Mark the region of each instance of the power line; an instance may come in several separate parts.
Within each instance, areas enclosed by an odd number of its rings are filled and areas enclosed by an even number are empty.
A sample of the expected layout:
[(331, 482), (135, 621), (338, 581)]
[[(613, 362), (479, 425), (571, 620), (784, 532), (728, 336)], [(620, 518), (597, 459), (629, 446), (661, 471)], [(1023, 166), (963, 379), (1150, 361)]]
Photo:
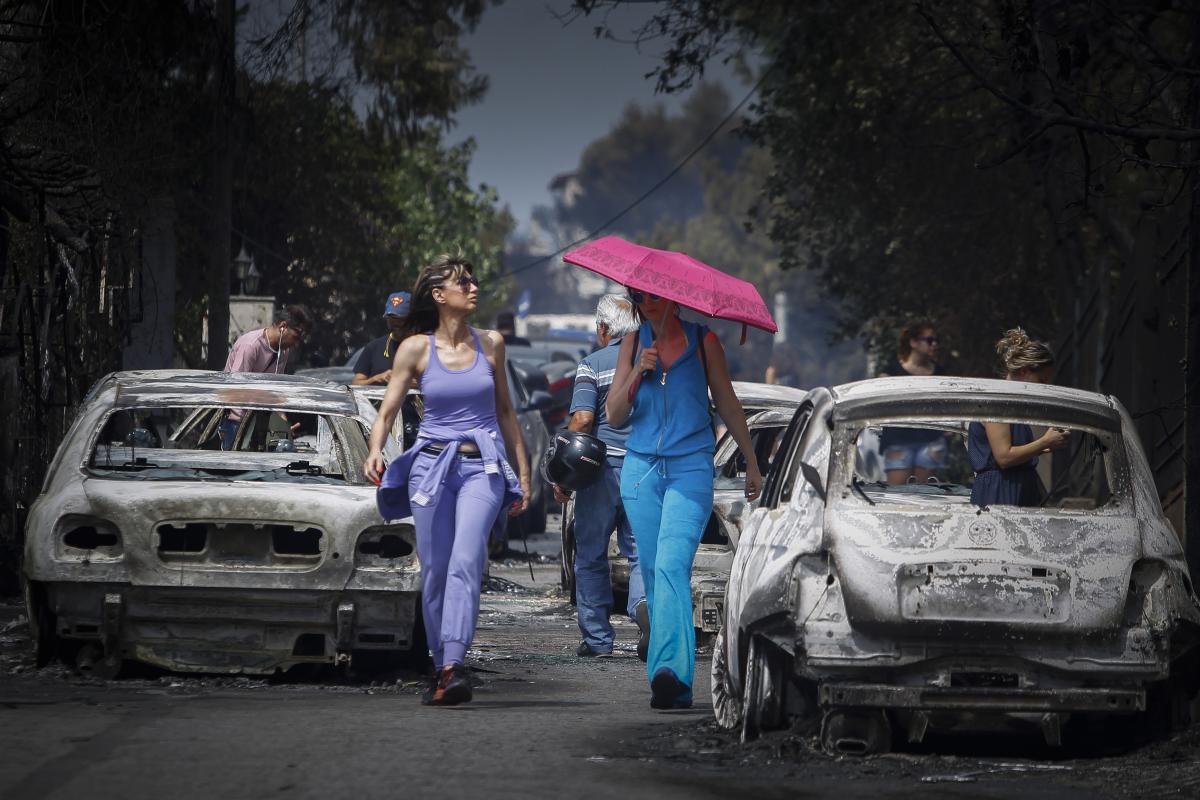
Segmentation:
[(756, 83), (737, 105), (673, 168), (651, 187), (605, 222), (582, 237), (571, 242), (552, 253), (540, 257), (509, 272), (508, 275), (516, 275), (538, 266), (561, 255), (570, 249), (591, 239), (609, 227), (647, 199), (673, 177), (721, 131), (759, 90), (775, 66), (776, 61), (765, 71)]

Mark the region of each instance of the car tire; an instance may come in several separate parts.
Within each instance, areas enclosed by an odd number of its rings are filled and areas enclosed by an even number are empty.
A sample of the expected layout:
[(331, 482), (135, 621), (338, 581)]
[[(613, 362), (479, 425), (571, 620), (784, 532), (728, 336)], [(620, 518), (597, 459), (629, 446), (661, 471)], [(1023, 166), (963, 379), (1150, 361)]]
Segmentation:
[(574, 531), (574, 521), (573, 517), (564, 520), (562, 530), (562, 547), (560, 576), (561, 587), (572, 605), (576, 605), (576, 580), (574, 564), (576, 549)]
[(743, 681), (744, 688), (741, 741), (746, 742), (756, 740), (763, 733), (784, 727), (786, 722), (786, 700), (787, 674), (785, 654), (762, 637), (751, 636)]
[(723, 626), (716, 634), (711, 661), (711, 693), (713, 712), (717, 722), (723, 729), (732, 730), (739, 728), (742, 721), (742, 704), (740, 695), (733, 690), (726, 652), (726, 643), (725, 630)]
[(49, 607), (44, 586), (39, 583), (22, 578), (22, 585), (29, 627), (29, 632), (35, 656), (35, 663), (38, 668), (46, 667), (60, 654), (61, 644), (56, 631), (56, 619)]

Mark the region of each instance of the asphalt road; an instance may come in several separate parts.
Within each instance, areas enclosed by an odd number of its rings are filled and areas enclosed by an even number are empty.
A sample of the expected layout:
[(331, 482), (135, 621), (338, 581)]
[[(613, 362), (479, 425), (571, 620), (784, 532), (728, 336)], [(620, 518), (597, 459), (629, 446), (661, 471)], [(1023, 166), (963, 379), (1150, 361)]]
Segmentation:
[(456, 708), (421, 707), (415, 674), (398, 673), (372, 683), (325, 676), (295, 682), (167, 675), (103, 682), (80, 677), (64, 667), (34, 670), (15, 599), (0, 612), (0, 798), (418, 797), (693, 798), (741, 796), (783, 798), (1014, 797), (1200, 797), (1199, 736), (1192, 734), (1132, 754), (1065, 759), (1024, 752), (1021, 742), (990, 743), (967, 753), (905, 753), (867, 759), (825, 757), (803, 733), (778, 733), (746, 747), (712, 724), (707, 685), (708, 657), (701, 655), (694, 710), (663, 712), (651, 711), (644, 667), (632, 653), (637, 629), (625, 619), (618, 620), (618, 653), (611, 659), (579, 659), (573, 653), (578, 640), (571, 607), (558, 590), (552, 537), (537, 537), (533, 545), (545, 553), (531, 582), (525, 563), (513, 561), (493, 566), (492, 590), (485, 594), (476, 644), (469, 656), (478, 684), (475, 702)]

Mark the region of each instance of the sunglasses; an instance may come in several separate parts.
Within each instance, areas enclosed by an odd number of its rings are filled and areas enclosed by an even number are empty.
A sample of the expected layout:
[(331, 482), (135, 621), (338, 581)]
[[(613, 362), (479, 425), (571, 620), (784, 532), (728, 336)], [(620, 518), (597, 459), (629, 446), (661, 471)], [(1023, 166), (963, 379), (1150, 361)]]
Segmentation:
[[(479, 287), (479, 281), (472, 275), (464, 274), (450, 285), (456, 284), (464, 293), (470, 291), (470, 286)], [(449, 284), (443, 283), (434, 288), (444, 288)]]
[(660, 296), (652, 293), (629, 289), (627, 290), (630, 300), (634, 303), (639, 305), (647, 301), (657, 301), (662, 299)]
[(938, 345), (940, 340), (937, 336), (921, 336), (919, 337), (914, 337), (917, 341), (921, 341), (926, 343), (932, 346)]
[(308, 333), (307, 329), (300, 327), (289, 326), (288, 326), (287, 330), (293, 333), (301, 341), (307, 338)]

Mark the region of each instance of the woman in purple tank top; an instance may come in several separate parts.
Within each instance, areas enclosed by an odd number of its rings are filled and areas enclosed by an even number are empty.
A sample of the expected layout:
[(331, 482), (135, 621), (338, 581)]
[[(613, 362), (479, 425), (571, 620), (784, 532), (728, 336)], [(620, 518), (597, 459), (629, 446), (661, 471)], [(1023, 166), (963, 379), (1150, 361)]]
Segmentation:
[[(364, 466), (365, 475), (380, 486), (376, 501), (385, 520), (413, 516), (422, 575), (422, 613), (435, 671), (421, 701), (429, 705), (454, 705), (471, 699), (471, 687), (463, 661), (474, 635), (490, 530), (502, 507), (508, 506), (510, 516), (525, 510), (529, 493), (529, 463), (507, 387), (503, 338), (496, 331), (475, 331), (465, 321), (477, 306), (478, 286), (471, 265), (463, 259), (443, 255), (422, 270), (412, 292), (411, 309), (395, 357), (392, 376), (370, 436), (370, 451)], [(382, 448), (409, 387), (419, 383), (426, 406), (417, 441), (385, 470)]]

